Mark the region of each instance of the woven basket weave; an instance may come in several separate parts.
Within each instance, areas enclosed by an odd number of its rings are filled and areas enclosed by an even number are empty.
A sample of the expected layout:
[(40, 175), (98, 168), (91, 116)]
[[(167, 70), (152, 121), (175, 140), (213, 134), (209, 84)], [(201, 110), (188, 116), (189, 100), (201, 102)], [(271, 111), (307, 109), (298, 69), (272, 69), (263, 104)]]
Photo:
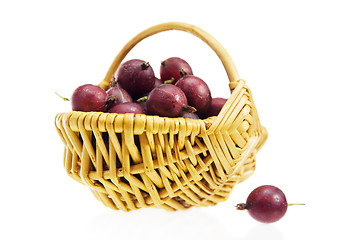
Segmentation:
[(90, 188), (95, 197), (105, 205), (113, 209), (127, 211), (134, 210), (144, 207), (155, 207), (173, 211), (187, 209), (193, 206), (210, 206), (226, 200), (236, 184), (246, 179), (255, 171), (255, 155), (267, 138), (267, 130), (261, 126), (251, 94), (244, 81), (240, 79), (233, 62), (223, 47), (210, 35), (198, 27), (184, 23), (173, 22), (156, 25), (140, 33), (128, 42), (116, 57), (104, 79), (98, 86), (107, 89), (114, 73), (128, 52), (143, 39), (160, 32), (171, 30), (185, 31), (198, 37), (213, 49), (223, 64), (228, 76), (231, 95), (218, 116), (202, 120), (179, 118), (170, 118), (138, 114), (121, 114), (94, 112), (79, 112), (75, 111), (57, 114), (55, 121), (56, 128), (65, 146), (64, 166), (69, 176)]

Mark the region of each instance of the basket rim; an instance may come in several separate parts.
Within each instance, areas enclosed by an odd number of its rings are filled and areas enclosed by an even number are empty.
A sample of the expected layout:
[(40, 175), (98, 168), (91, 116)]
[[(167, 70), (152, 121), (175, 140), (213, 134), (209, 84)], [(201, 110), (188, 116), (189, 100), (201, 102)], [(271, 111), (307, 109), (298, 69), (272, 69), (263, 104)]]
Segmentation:
[[(212, 116), (205, 119), (194, 119), (179, 117), (163, 117), (156, 115), (139, 114), (129, 113), (120, 114), (116, 113), (100, 112), (91, 111), (93, 112), (71, 111), (68, 112), (61, 112), (56, 115), (55, 120), (55, 124), (59, 127), (58, 125), (59, 121), (64, 120), (69, 127), (74, 131), (78, 131), (79, 126), (75, 121), (79, 118), (84, 118), (84, 125), (87, 130), (91, 130), (92, 129), (90, 120), (91, 122), (94, 116), (97, 122), (109, 118), (113, 125), (115, 121), (124, 121), (125, 118), (130, 119), (133, 121), (141, 121), (145, 123), (148, 122), (154, 123), (155, 122), (159, 123), (160, 122), (167, 126), (174, 125), (175, 130), (179, 129), (179, 126), (184, 125), (186, 126), (189, 125), (191, 126), (195, 124), (200, 127), (204, 126), (207, 131), (217, 116)], [(103, 126), (99, 128), (102, 132), (106, 132), (104, 123)]]

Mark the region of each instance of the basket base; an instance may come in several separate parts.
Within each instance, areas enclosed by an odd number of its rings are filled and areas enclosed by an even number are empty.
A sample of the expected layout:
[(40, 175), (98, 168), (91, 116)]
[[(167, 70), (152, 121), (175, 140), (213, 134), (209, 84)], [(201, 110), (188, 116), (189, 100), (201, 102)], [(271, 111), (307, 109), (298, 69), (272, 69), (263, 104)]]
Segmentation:
[(121, 210), (126, 212), (143, 208), (153, 207), (163, 209), (169, 211), (187, 210), (195, 206), (200, 207), (214, 206), (221, 202), (225, 202), (228, 198), (235, 185), (245, 180), (252, 175), (255, 169), (255, 154), (252, 154), (245, 164), (245, 166), (242, 171), (229, 176), (228, 180), (219, 184), (216, 188), (212, 189), (209, 184), (205, 185), (206, 180), (202, 179), (190, 182), (177, 191), (176, 191), (174, 196), (164, 195), (165, 189), (159, 189), (159, 193), (160, 203), (155, 204), (152, 197), (148, 193), (142, 192), (141, 197), (133, 195), (132, 194), (123, 192), (123, 195), (116, 191), (108, 189), (108, 193), (94, 189), (91, 190), (95, 197), (106, 206), (114, 210)]

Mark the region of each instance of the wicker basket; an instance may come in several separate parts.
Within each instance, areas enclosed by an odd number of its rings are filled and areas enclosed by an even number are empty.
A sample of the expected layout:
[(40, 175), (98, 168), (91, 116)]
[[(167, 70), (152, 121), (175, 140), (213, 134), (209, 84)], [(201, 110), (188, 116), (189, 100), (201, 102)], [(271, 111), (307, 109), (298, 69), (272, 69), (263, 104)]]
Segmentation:
[(143, 39), (160, 32), (171, 30), (178, 30), (190, 33), (200, 38), (213, 49), (223, 64), (228, 75), (231, 95), (218, 116), (202, 120), (179, 118), (170, 118), (138, 114), (121, 114), (94, 112), (79, 112), (75, 111), (57, 114), (55, 121), (56, 128), (65, 146), (64, 166), (69, 176), (90, 188), (95, 197), (105, 205), (113, 209), (127, 211), (134, 210), (144, 207), (155, 207), (170, 210), (183, 210), (195, 206), (210, 206), (226, 200), (236, 184), (248, 178), (255, 171), (255, 155), (267, 138), (267, 130), (261, 126), (251, 94), (244, 81), (240, 79), (234, 64), (225, 49), (210, 35), (198, 27), (184, 23), (173, 22), (156, 25), (140, 33), (127, 43), (116, 57), (104, 79), (98, 86), (107, 89), (114, 73), (123, 59), (132, 48)]

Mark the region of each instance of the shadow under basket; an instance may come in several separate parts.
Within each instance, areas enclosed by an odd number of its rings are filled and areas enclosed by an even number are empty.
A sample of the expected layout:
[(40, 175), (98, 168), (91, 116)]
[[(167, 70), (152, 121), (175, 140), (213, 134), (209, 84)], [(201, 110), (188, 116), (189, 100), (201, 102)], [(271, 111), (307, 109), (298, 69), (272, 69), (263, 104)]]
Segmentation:
[(193, 206), (210, 206), (226, 200), (235, 185), (248, 178), (255, 171), (255, 155), (267, 139), (267, 131), (261, 124), (249, 89), (239, 77), (233, 62), (223, 47), (215, 39), (202, 29), (186, 23), (172, 22), (157, 25), (147, 29), (137, 35), (127, 43), (116, 57), (104, 79), (99, 85), (104, 89), (108, 88), (113, 75), (122, 61), (132, 48), (143, 39), (160, 32), (171, 30), (185, 31), (198, 37), (211, 47), (220, 59), (228, 75), (231, 94), (218, 116), (205, 119), (170, 118), (140, 114), (122, 114), (95, 112), (79, 112), (75, 111), (56, 114), (55, 126), (65, 146), (64, 159), (64, 167), (69, 176), (90, 188), (95, 197), (105, 205), (113, 209), (127, 211), (139, 209), (143, 207), (155, 207), (173, 211), (187, 209)]

